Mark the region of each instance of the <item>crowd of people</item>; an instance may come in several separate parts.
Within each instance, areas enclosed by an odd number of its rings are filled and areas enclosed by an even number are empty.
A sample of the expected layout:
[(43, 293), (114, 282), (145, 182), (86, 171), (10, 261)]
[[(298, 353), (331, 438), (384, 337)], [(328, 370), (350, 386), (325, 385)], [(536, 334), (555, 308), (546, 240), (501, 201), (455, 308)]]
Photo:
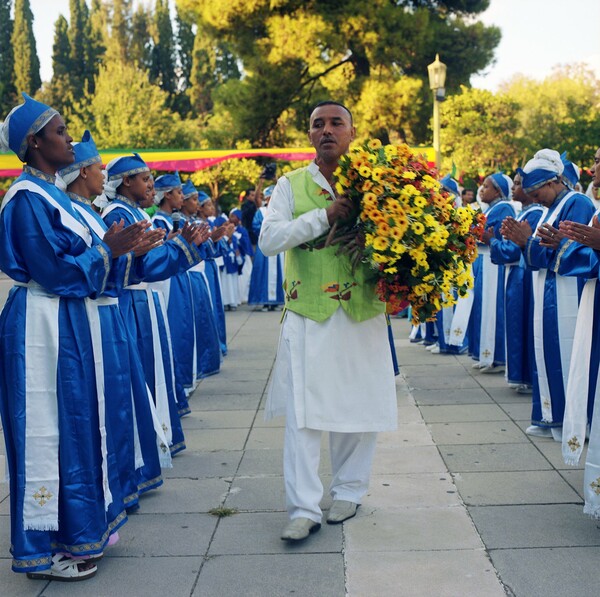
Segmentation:
[[(332, 247), (309, 251), (306, 245), (353, 212), (352, 201), (335, 193), (335, 169), (355, 136), (352, 114), (344, 105), (330, 101), (318, 104), (310, 114), (309, 138), (316, 151), (315, 161), (262, 190), (267, 171), (228, 216), (216, 215), (213, 200), (174, 172), (155, 177), (138, 153), (117, 157), (104, 166), (89, 131), (74, 145), (61, 115), (24, 94), (24, 103), (13, 109), (0, 127), (0, 141), (24, 162), (23, 174), (10, 186), (0, 209), (0, 268), (15, 282), (0, 318), (0, 404), (10, 478), (12, 568), (35, 579), (82, 580), (94, 575), (105, 548), (115, 542), (129, 511), (140, 507), (140, 496), (164, 483), (160, 473), (186, 445), (181, 419), (190, 412), (189, 397), (201, 378), (218, 373), (227, 349), (225, 313), (246, 302), (262, 312), (286, 307), (266, 408), (267, 418), (285, 414), (284, 477), (289, 520), (280, 537), (288, 542), (302, 541), (321, 528), (323, 487), (318, 472), (322, 432), (329, 432), (332, 467), (330, 525), (353, 518), (369, 485), (377, 432), (395, 429), (397, 421), (394, 375), (398, 370), (389, 320), (368, 276)], [(585, 481), (586, 512), (600, 517), (600, 414), (592, 421), (600, 358), (598, 334), (600, 225), (594, 200), (577, 191), (579, 169), (552, 149), (540, 150), (512, 179), (502, 173), (489, 174), (476, 195), (448, 176), (441, 183), (464, 209), (484, 209), (487, 222), (473, 270), (473, 292), (437, 315), (437, 320), (414, 328), (410, 338), (441, 354), (471, 353), (481, 374), (505, 373), (510, 387), (532, 395), (532, 422), (526, 433), (562, 440), (565, 461), (576, 464), (589, 434)], [(600, 153), (598, 149), (592, 191), (600, 186)], [(350, 290), (331, 295), (333, 286)], [(145, 209), (156, 205), (152, 218)]]
[(472, 268), (474, 283), (472, 291), (452, 308), (440, 310), (435, 321), (413, 327), (409, 338), (432, 352), (442, 354), (468, 354), (474, 359), (473, 368), (484, 374), (505, 374), (507, 384), (517, 392), (532, 395), (531, 425), (525, 430), (528, 435), (552, 438), (561, 443), (564, 462), (575, 466), (579, 461), (585, 441), (589, 437), (584, 486), (586, 513), (600, 517), (600, 414), (594, 415), (594, 400), (599, 387), (600, 344), (598, 338), (600, 296), (596, 292), (599, 265), (600, 235), (600, 200), (600, 148), (594, 156), (593, 179), (584, 195), (579, 180), (580, 168), (554, 150), (542, 149), (512, 178), (499, 172), (488, 175), (476, 194), (460, 193), (458, 183), (448, 176), (441, 181), (446, 190), (454, 195), (457, 205), (483, 211), (487, 222), (479, 246), (479, 255)]
[[(162, 485), (161, 468), (172, 466), (172, 457), (186, 448), (181, 418), (190, 413), (189, 396), (202, 378), (218, 373), (227, 350), (225, 311), (255, 297), (259, 310), (284, 303), (280, 292), (271, 298), (271, 286), (281, 280), (268, 273), (268, 266), (255, 259), (248, 231), (241, 224), (241, 209), (234, 209), (228, 217), (216, 217), (213, 199), (173, 172), (155, 177), (138, 153), (114, 158), (105, 167), (89, 130), (74, 144), (61, 117), (54, 109), (25, 95), (23, 103), (11, 111), (0, 128), (1, 145), (15, 152), (24, 164), (23, 172), (5, 195), (0, 212), (0, 268), (15, 282), (0, 318), (0, 408), (6, 445), (10, 484), (12, 569), (40, 579), (81, 580), (93, 576), (106, 546), (115, 542), (130, 510), (139, 508), (141, 495)], [(260, 207), (250, 225), (257, 235), (264, 213)], [(156, 205), (152, 218), (145, 209)]]

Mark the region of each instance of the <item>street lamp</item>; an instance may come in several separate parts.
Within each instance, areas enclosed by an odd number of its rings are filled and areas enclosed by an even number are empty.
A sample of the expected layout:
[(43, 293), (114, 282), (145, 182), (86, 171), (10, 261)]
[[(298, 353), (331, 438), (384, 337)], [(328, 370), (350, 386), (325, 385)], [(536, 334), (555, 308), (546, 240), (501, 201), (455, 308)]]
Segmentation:
[(440, 61), (438, 53), (436, 57), (434, 62), (428, 65), (428, 72), (430, 88), (433, 92), (433, 143), (435, 154), (436, 167), (439, 173), (441, 166), (440, 137), (440, 104), (445, 98), (445, 82), (447, 66)]

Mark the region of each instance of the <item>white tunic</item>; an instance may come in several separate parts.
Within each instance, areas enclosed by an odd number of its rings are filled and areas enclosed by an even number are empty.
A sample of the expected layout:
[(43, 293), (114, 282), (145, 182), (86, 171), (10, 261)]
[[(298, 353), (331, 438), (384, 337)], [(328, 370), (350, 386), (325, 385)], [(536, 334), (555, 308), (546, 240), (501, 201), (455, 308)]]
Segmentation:
[[(369, 432), (394, 430), (397, 424), (397, 407), (393, 366), (385, 318), (383, 314), (362, 322), (353, 321), (340, 307), (333, 316), (323, 322), (316, 322), (292, 312), (287, 312), (283, 323), (277, 357), (268, 395), (265, 415), (267, 419), (285, 414), (286, 402), (293, 398), (298, 427), (337, 432)], [(259, 245), (265, 255), (274, 255), (320, 236), (329, 228), (325, 209), (314, 209), (294, 219), (294, 200), (290, 183), (284, 176), (278, 182), (271, 198), (260, 236)], [(315, 163), (311, 163), (309, 170), (317, 184), (334, 196), (333, 191)]]

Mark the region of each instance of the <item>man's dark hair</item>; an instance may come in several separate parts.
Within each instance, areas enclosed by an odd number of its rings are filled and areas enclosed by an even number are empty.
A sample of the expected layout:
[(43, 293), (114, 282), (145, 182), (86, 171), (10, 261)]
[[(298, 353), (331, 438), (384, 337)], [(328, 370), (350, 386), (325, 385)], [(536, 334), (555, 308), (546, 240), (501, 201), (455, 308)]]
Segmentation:
[(473, 192), (474, 194), (474, 189), (468, 188), (463, 188), (462, 193), (461, 191), (461, 196), (465, 196), (467, 192)]
[(333, 105), (338, 106), (342, 108), (349, 114), (351, 122), (352, 125), (353, 123), (353, 117), (351, 112), (344, 104), (331, 100), (326, 100), (316, 104), (312, 109), (311, 114), (318, 108), (322, 106), (331, 105)]

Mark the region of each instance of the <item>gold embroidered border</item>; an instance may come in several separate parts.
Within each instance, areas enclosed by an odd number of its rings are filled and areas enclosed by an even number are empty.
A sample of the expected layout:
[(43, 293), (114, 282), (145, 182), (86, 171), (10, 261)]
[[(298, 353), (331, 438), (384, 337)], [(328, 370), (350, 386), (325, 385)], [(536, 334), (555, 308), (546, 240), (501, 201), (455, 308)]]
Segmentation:
[(186, 446), (185, 442), (183, 441), (181, 442), (173, 445), (169, 448), (171, 453), (178, 451), (185, 448)]
[(178, 236), (173, 239), (173, 240), (181, 249), (184, 253), (187, 259), (190, 266), (194, 265), (195, 262), (189, 249), (185, 241)]
[(138, 495), (137, 491), (122, 499), (124, 505), (128, 508), (128, 505), (135, 501), (139, 498), (139, 493)]
[(104, 547), (108, 538), (115, 528), (119, 526), (127, 517), (126, 511), (122, 511), (110, 524), (100, 540), (99, 542), (87, 543), (72, 546), (57, 542), (52, 542), (51, 547), (54, 550), (63, 550), (69, 553), (75, 553), (80, 554), (89, 551), (96, 551)]
[(23, 166), (23, 172), (35, 177), (43, 180), (51, 184), (55, 184), (57, 178), (53, 175), (50, 175), (28, 165)]
[(105, 273), (101, 289), (101, 293), (104, 292), (107, 282), (110, 271), (110, 261), (108, 253), (104, 247), (99, 243), (96, 247), (103, 258), (104, 261)]
[(63, 176), (70, 173), (93, 164), (102, 162), (100, 155), (96, 155), (85, 160), (72, 164), (65, 168), (60, 171), (61, 176)]
[(15, 569), (22, 569), (35, 567), (42, 566), (51, 566), (51, 556), (44, 556), (46, 557), (37, 558), (29, 560), (18, 560), (13, 558), (12, 563), (12, 567)]
[(119, 194), (116, 194), (115, 199), (121, 201), (126, 204), (134, 208), (139, 208), (138, 204), (132, 200), (126, 197)]
[(130, 252), (126, 255), (127, 263), (124, 276), (124, 286), (129, 286), (130, 284), (129, 279), (131, 271), (131, 267), (133, 262), (133, 254), (134, 253)]
[(86, 206), (90, 206), (91, 205), (91, 201), (90, 200), (75, 193), (67, 191), (66, 194), (74, 201), (81, 204)]
[(568, 247), (572, 245), (574, 241), (569, 239), (565, 242), (563, 246), (558, 253), (555, 262), (553, 269), (554, 272), (557, 273), (560, 266), (561, 260), (565, 252), (568, 248)]
[(132, 176), (142, 172), (149, 172), (150, 170), (147, 165), (142, 167), (140, 167), (109, 176), (108, 179), (110, 181), (116, 180), (120, 178), (124, 178), (126, 176)]
[(162, 475), (161, 477), (160, 475), (155, 478), (147, 481), (138, 485), (138, 492), (142, 492), (143, 490), (148, 488), (161, 482), (162, 482)]

